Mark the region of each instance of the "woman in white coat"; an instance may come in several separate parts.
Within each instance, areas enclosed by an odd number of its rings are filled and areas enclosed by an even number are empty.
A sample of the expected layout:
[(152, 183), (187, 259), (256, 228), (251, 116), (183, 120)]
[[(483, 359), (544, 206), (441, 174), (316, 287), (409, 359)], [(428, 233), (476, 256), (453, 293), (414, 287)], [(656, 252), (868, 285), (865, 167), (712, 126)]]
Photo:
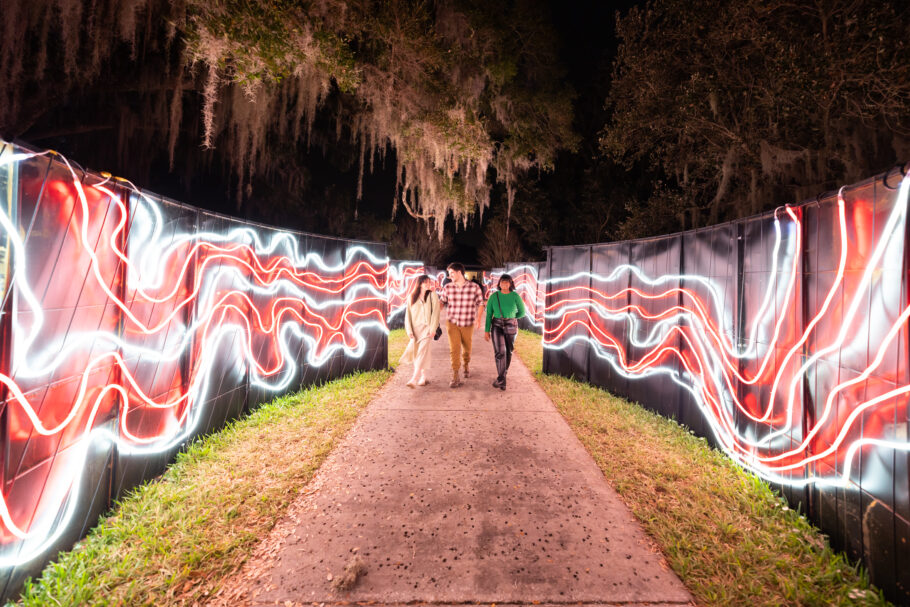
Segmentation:
[(440, 303), (434, 288), (434, 280), (427, 275), (422, 275), (415, 281), (415, 285), (407, 301), (404, 325), (410, 341), (399, 362), (413, 362), (414, 370), (411, 378), (407, 383), (408, 387), (413, 388), (417, 385), (423, 385), (427, 384), (425, 372), (430, 362), (430, 346), (439, 326), (440, 308)]

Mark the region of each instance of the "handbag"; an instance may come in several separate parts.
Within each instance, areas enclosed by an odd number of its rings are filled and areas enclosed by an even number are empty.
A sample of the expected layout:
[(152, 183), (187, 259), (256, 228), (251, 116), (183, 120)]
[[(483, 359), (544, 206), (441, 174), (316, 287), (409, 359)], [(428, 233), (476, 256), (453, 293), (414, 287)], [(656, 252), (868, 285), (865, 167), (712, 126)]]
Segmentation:
[(492, 325), (498, 327), (506, 334), (510, 336), (516, 335), (518, 331), (518, 318), (504, 318), (502, 313), (501, 302), (499, 298), (499, 294), (498, 290), (495, 294), (500, 310), (500, 317), (494, 317), (492, 320)]
[[(433, 339), (435, 340), (439, 340), (442, 334), (442, 330), (441, 326), (437, 326)], [(432, 299), (431, 301), (431, 306), (432, 304)]]

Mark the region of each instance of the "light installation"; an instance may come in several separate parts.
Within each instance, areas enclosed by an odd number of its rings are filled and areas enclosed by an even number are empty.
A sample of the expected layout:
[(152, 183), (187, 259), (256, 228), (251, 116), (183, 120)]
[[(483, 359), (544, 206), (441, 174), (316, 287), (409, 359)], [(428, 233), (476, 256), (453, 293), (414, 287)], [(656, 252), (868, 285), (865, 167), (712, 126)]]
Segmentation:
[(516, 264), (507, 268), (507, 273), (513, 278), (515, 291), (519, 294), (524, 304), (526, 312), (525, 319), (531, 327), (539, 332), (543, 328), (544, 298), (545, 294), (539, 279), (539, 272), (536, 265), (526, 264)]
[(481, 273), (481, 280), (483, 284), (486, 293), (490, 293), (496, 286), (493, 281), (493, 274), (484, 270)]
[[(843, 188), (837, 195), (831, 221), (825, 224), (815, 215), (811, 228), (805, 225), (804, 207), (783, 207), (765, 222), (763, 236), (752, 244), (739, 236), (739, 246), (760, 248), (762, 272), (741, 271), (743, 282), (699, 273), (654, 273), (623, 250), (614, 264), (605, 252), (603, 271), (555, 272), (561, 252), (551, 250), (551, 277), (544, 282), (546, 294), (544, 345), (550, 356), (566, 355), (580, 344), (589, 356), (608, 365), (612, 378), (634, 382), (669, 381), (691, 397), (719, 447), (736, 462), (765, 479), (785, 486), (804, 487), (808, 485), (846, 487), (855, 482), (862, 453), (871, 449), (910, 451), (906, 428), (910, 384), (907, 377), (908, 319), (904, 240), (910, 176), (903, 177), (889, 205), (845, 200)], [(656, 255), (650, 267), (667, 266), (686, 251)], [(701, 254), (692, 264), (722, 265), (716, 250)], [(816, 234), (814, 256), (808, 259), (806, 233)], [(831, 247), (821, 250), (822, 234), (831, 238)], [(868, 462), (864, 475), (867, 479), (874, 464)], [(888, 484), (888, 469), (880, 482)]]
[(3, 489), (0, 493), (0, 569), (22, 566), (50, 553), (65, 534), (72, 534), (88, 495), (86, 468), (96, 455), (114, 449), (120, 459), (141, 458), (170, 452), (226, 414), (217, 409), (231, 406), (235, 414), (256, 394), (280, 393), (345, 369), (362, 368), (369, 352), (385, 367), (385, 348), (388, 262), (383, 247), (297, 234), (242, 223), (157, 199), (122, 180), (82, 172), (54, 153), (34, 153), (0, 142), (0, 235), (5, 246), (4, 339), (0, 386), (3, 391)]
[(388, 287), (388, 320), (390, 324), (395, 319), (399, 322), (403, 322), (403, 316), (407, 302), (407, 298), (414, 286), (414, 280), (427, 272), (422, 262), (414, 261), (392, 261), (389, 266)]
[(485, 271), (482, 272), (482, 280), (484, 287), (484, 293), (486, 298), (488, 298), (498, 289), (499, 277), (506, 271), (502, 268), (492, 268), (489, 272)]
[(443, 270), (438, 270), (434, 272), (428, 272), (431, 277), (435, 276), (435, 284), (437, 293), (441, 295), (445, 280), (447, 277), (447, 272)]

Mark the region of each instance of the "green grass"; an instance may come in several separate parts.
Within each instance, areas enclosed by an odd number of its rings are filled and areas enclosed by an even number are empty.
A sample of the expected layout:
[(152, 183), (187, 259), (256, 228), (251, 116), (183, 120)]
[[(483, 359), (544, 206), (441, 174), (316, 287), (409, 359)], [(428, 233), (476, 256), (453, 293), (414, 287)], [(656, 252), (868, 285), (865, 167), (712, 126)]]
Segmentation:
[(586, 384), (541, 372), (542, 352), (540, 336), (522, 330), (515, 349), (599, 465), (607, 479), (663, 551), (670, 565), (701, 605), (773, 606), (784, 605), (888, 605), (878, 590), (870, 587), (865, 573), (830, 548), (825, 536), (794, 510), (763, 481), (733, 464), (727, 457), (673, 421)]
[(404, 329), (398, 329), (390, 331), (388, 342), (388, 358), (389, 364), (392, 369), (395, 369), (401, 356), (404, 352), (409, 340)]
[(172, 605), (195, 604), (217, 590), (224, 579), (242, 565), (256, 543), (263, 539), (376, 392), (393, 374), (388, 370), (353, 375), (277, 399), (221, 430), (192, 444), (160, 478), (143, 484), (122, 500), (83, 541), (45, 569), (40, 579), (27, 582), (20, 604), (26, 605)]

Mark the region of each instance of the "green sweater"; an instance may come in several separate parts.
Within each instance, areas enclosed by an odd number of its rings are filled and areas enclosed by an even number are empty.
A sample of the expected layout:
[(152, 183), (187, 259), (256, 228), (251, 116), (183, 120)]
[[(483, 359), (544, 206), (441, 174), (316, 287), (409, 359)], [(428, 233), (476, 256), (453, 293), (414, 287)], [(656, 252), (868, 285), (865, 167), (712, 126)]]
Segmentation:
[(488, 298), (486, 309), (486, 321), (485, 332), (491, 332), (492, 318), (520, 318), (525, 316), (525, 308), (522, 300), (518, 294), (514, 291), (507, 294), (497, 291), (493, 291)]

